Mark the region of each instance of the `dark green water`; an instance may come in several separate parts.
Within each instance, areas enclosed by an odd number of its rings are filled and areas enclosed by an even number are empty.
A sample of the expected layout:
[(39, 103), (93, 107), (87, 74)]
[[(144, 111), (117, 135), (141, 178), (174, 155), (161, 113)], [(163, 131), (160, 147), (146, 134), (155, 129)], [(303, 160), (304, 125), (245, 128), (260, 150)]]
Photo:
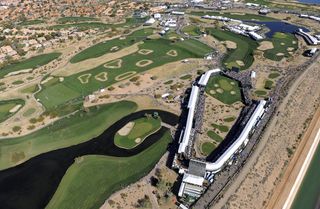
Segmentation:
[(319, 209), (320, 207), (320, 146), (318, 145), (316, 152), (307, 171), (306, 175), (299, 190), (291, 208), (292, 209)]

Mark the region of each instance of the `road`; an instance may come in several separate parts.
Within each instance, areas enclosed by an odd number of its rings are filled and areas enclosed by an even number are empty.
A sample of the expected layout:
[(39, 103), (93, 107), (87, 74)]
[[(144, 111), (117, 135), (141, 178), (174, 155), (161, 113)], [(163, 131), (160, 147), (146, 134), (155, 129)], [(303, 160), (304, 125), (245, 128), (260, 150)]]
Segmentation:
[[(256, 162), (256, 160), (264, 149), (265, 145), (266, 145), (271, 134), (277, 122), (278, 118), (278, 116), (274, 116), (270, 121), (268, 126), (263, 135), (263, 136), (258, 144), (255, 149), (255, 150), (251, 156), (247, 161), (235, 179), (223, 193), (223, 197), (217, 202), (215, 204), (212, 208), (214, 208), (219, 209), (224, 207), (228, 201), (230, 197), (234, 194), (241, 184), (243, 180), (247, 177), (247, 175)], [(316, 66), (317, 62), (320, 58), (319, 58), (307, 68), (295, 81), (291, 86), (286, 96), (283, 100), (281, 104), (278, 108), (279, 113), (280, 112), (284, 112), (287, 106), (288, 102), (290, 98), (294, 93), (305, 77), (308, 74), (309, 70)]]

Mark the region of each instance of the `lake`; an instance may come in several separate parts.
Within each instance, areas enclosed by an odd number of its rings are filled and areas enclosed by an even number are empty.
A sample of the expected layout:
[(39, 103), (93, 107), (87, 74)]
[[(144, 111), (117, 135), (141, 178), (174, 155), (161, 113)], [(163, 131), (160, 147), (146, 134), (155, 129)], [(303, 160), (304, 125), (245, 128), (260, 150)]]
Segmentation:
[(297, 0), (301, 3), (314, 4), (320, 4), (320, 0)]

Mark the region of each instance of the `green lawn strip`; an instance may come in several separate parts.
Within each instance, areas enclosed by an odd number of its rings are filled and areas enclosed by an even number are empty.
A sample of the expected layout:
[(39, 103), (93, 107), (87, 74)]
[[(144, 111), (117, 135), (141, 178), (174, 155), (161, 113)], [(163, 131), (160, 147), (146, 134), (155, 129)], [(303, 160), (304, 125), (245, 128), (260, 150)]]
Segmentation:
[(133, 112), (137, 109), (137, 105), (135, 103), (127, 101), (122, 101), (100, 106), (91, 107), (86, 111), (80, 111), (70, 116), (61, 119), (48, 126), (34, 132), (25, 136), (0, 140), (0, 169), (8, 168), (16, 164), (17, 162), (12, 160), (12, 156), (18, 153), (23, 153), (24, 157), (23, 161), (27, 160), (39, 154), (81, 143), (99, 135), (111, 125), (123, 117)]
[[(214, 76), (210, 77), (210, 78), (207, 85), (205, 89), (206, 93), (224, 103), (229, 105), (241, 100), (241, 94), (239, 84), (238, 82), (227, 77), (218, 75), (219, 76)], [(232, 81), (234, 84), (233, 86), (231, 83)], [(215, 92), (213, 94), (212, 90), (213, 91)], [(230, 93), (233, 92), (233, 94)]]
[(192, 77), (192, 75), (188, 74), (186, 75), (184, 75), (180, 77), (180, 79), (185, 80), (191, 79)]
[(208, 156), (216, 147), (217, 146), (213, 143), (209, 142), (204, 142), (201, 146), (201, 150), (204, 155)]
[(229, 127), (224, 125), (214, 124), (213, 122), (212, 127), (213, 127), (217, 129), (222, 132), (228, 132), (229, 131)]
[(26, 110), (23, 114), (24, 117), (28, 117), (33, 114), (36, 110), (35, 108), (30, 108)]
[(160, 139), (151, 146), (139, 154), (129, 157), (116, 157), (92, 155), (83, 156), (79, 163), (75, 162), (67, 171), (53, 197), (45, 209), (58, 208), (70, 209), (75, 208), (80, 209), (95, 208), (99, 208), (110, 195), (117, 191), (138, 180), (149, 173), (165, 152), (169, 143), (171, 142), (171, 137), (169, 132), (166, 132), (161, 139)]
[(99, 19), (97, 18), (92, 17), (88, 17), (82, 16), (78, 17), (72, 16), (74, 17), (63, 17), (58, 19), (57, 22), (60, 24), (71, 23), (84, 22), (99, 21)]
[(280, 73), (276, 72), (273, 72), (269, 74), (268, 77), (270, 79), (274, 79), (280, 76)]
[[(118, 133), (115, 136), (114, 141), (115, 145), (121, 148), (130, 149), (134, 148), (135, 147), (144, 141), (146, 137), (147, 137), (151, 134), (156, 132), (157, 131), (161, 128), (161, 119), (159, 118), (148, 117), (144, 117), (131, 122), (134, 122), (134, 126), (128, 135), (122, 136)], [(140, 138), (139, 142), (134, 141), (138, 138)]]
[(182, 32), (183, 32), (191, 36), (199, 36), (203, 33), (200, 31), (200, 28), (196, 26), (192, 25), (187, 25), (189, 26), (184, 26), (186, 27), (182, 28)]
[(266, 0), (245, 0), (246, 3), (253, 3), (263, 5), (267, 5), (265, 6), (270, 5), (270, 2)]
[(61, 54), (62, 53), (58, 53), (54, 52), (55, 53), (51, 53), (39, 55), (29, 58), (25, 60), (19, 61), (16, 63), (10, 64), (1, 69), (0, 70), (0, 78), (2, 78), (9, 73), (21, 70), (29, 69), (33, 69), (47, 64), (55, 59), (57, 59)]
[(268, 93), (266, 91), (262, 90), (256, 90), (255, 93), (256, 95), (260, 96), (264, 96)]
[(229, 116), (231, 117), (227, 117), (222, 120), (225, 122), (232, 122), (237, 118), (234, 116)]
[(36, 19), (34, 20), (30, 20), (24, 21), (18, 24), (21, 26), (26, 26), (40, 24), (45, 23), (45, 21), (40, 19)]
[[(0, 101), (0, 122), (2, 122), (4, 121), (16, 113), (22, 108), (25, 103), (25, 101), (21, 99), (12, 99), (14, 100), (10, 100)], [(18, 105), (21, 105), (21, 107), (16, 111), (12, 113), (10, 113), (10, 110), (16, 106)]]
[(55, 25), (49, 27), (48, 29), (52, 30), (56, 30), (65, 29), (73, 27), (76, 28), (81, 31), (92, 29), (106, 30), (110, 28), (110, 26), (111, 25), (100, 22), (80, 22), (78, 23), (59, 24)]
[[(142, 29), (134, 32), (129, 35), (124, 39), (118, 38), (113, 39), (96, 44), (80, 52), (70, 59), (70, 63), (76, 63), (87, 59), (99, 57), (107, 53), (114, 52), (127, 47), (144, 39), (153, 33), (153, 29), (149, 28), (145, 29)], [(117, 50), (110, 51), (115, 47), (117, 47)]]
[[(236, 43), (237, 44), (237, 48), (233, 49), (228, 49), (228, 51), (222, 61), (223, 64), (226, 68), (231, 69), (232, 67), (236, 67), (241, 69), (242, 70), (249, 68), (252, 64), (254, 60), (253, 53), (259, 45), (257, 42), (247, 37), (242, 36), (237, 34), (235, 34), (229, 31), (225, 31), (218, 29), (211, 28), (207, 28), (207, 32), (214, 37), (220, 41), (231, 41)], [(243, 66), (239, 65), (236, 61), (241, 61), (245, 64)]]
[(215, 132), (210, 130), (210, 131), (207, 132), (207, 135), (212, 139), (218, 143), (222, 142), (223, 140), (223, 138)]
[(11, 83), (14, 85), (19, 85), (24, 83), (25, 82), (21, 80), (17, 80)]
[(265, 83), (264, 88), (269, 90), (272, 89), (274, 82), (270, 80), (266, 80)]
[[(66, 77), (64, 78), (63, 82), (44, 88), (41, 92), (36, 95), (36, 98), (39, 98), (46, 108), (52, 108), (73, 99), (90, 94), (95, 91), (109, 86), (120, 80), (118, 79), (129, 73), (131, 73), (124, 78), (127, 79), (137, 74), (151, 69), (168, 63), (189, 58), (202, 58), (206, 54), (210, 52), (211, 48), (199, 42), (190, 39), (173, 43), (171, 41), (164, 39), (157, 39), (153, 40), (146, 40), (143, 44), (139, 45), (139, 49), (151, 49), (155, 51), (148, 55), (144, 55), (137, 52), (123, 57), (121, 58), (122, 62), (121, 67), (116, 69), (106, 69), (103, 64), (93, 69)], [(146, 59), (153, 61), (152, 63), (143, 67), (137, 67), (136, 62)], [(99, 74), (106, 71), (108, 79), (104, 81), (97, 80), (95, 76)], [(86, 74), (90, 74), (90, 76), (87, 83), (80, 82), (79, 77)], [(176, 50), (178, 56), (170, 56), (166, 54), (171, 50)]]
[[(291, 56), (289, 53), (290, 52), (288, 49), (288, 48), (292, 48), (291, 52), (295, 52), (298, 48), (298, 41), (296, 37), (292, 34), (286, 33), (286, 34), (278, 32), (273, 35), (272, 39), (267, 39), (272, 42), (274, 47), (273, 49), (269, 49), (265, 51), (264, 52), (264, 57), (276, 61), (280, 61), (283, 57), (287, 57), (287, 58)], [(280, 53), (282, 54), (284, 55), (280, 55)]]
[(196, 12), (198, 11), (196, 11), (190, 12), (191, 15), (200, 16), (208, 15), (213, 16), (221, 16), (230, 18), (234, 19), (243, 20), (248, 20), (265, 21), (278, 21), (277, 19), (266, 16), (254, 14), (247, 14), (249, 13), (244, 14), (240, 14), (224, 12), (220, 12), (204, 11)]

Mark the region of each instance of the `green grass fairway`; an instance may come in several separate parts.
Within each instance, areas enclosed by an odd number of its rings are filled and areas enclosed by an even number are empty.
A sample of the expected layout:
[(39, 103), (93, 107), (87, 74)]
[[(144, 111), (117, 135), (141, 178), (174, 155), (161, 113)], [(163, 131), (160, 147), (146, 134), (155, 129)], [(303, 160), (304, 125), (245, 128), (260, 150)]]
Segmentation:
[(213, 131), (211, 131), (211, 130), (207, 132), (207, 135), (212, 139), (217, 142), (217, 144), (223, 141), (223, 138), (219, 135)]
[(222, 120), (225, 122), (232, 122), (237, 119), (236, 118), (235, 116), (229, 116), (231, 117), (227, 117)]
[(277, 72), (273, 72), (269, 74), (268, 77), (270, 79), (275, 79), (279, 77), (280, 75), (281, 74)]
[[(238, 48), (234, 49), (228, 49), (227, 53), (222, 61), (222, 62), (226, 68), (231, 69), (232, 67), (236, 67), (241, 69), (242, 70), (249, 68), (252, 64), (254, 60), (253, 54), (254, 50), (258, 47), (258, 43), (250, 38), (235, 34), (229, 31), (225, 31), (217, 29), (212, 28), (208, 28), (207, 31), (211, 35), (220, 41), (226, 41), (228, 40), (236, 43)], [(241, 61), (245, 64), (243, 66), (238, 64), (237, 61)]]
[(156, 164), (165, 152), (168, 145), (171, 141), (171, 137), (169, 132), (166, 132), (164, 136), (150, 147), (137, 155), (129, 157), (115, 157), (91, 155), (87, 156), (83, 156), (79, 163), (75, 162), (67, 171), (53, 197), (45, 209), (61, 208), (66, 209), (76, 209), (99, 208), (110, 195), (116, 191), (121, 189), (145, 176)]
[(207, 11), (204, 11), (200, 12), (193, 12), (189, 13), (192, 15), (201, 16), (207, 15), (216, 16), (221, 16), (230, 18), (234, 19), (243, 20), (248, 20), (265, 21), (278, 21), (278, 20), (273, 18), (261, 15), (253, 14), (240, 14), (224, 12), (217, 12)]
[(0, 70), (0, 78), (4, 77), (7, 74), (11, 72), (28, 69), (33, 69), (47, 64), (55, 59), (56, 59), (62, 54), (60, 53), (47, 53), (49, 54), (44, 54), (32, 57), (28, 59), (15, 63), (9, 65), (1, 69)]
[(150, 135), (150, 134), (154, 133), (160, 129), (161, 127), (161, 119), (159, 118), (156, 119), (152, 117), (144, 117), (131, 122), (135, 122), (133, 127), (128, 134), (123, 136), (118, 133), (115, 135), (114, 142), (116, 146), (127, 149), (131, 149), (135, 147), (144, 141), (144, 139)]
[(192, 25), (187, 25), (189, 26), (185, 26), (182, 30), (182, 32), (183, 32), (191, 36), (200, 36), (202, 34), (199, 27)]
[(60, 18), (56, 21), (60, 24), (70, 23), (85, 22), (95, 21), (99, 21), (99, 19), (92, 17), (64, 17)]
[[(50, 109), (81, 96), (85, 96), (97, 90), (110, 86), (119, 80), (119, 75), (123, 79), (123, 75), (126, 75), (131, 72), (130, 76), (125, 76), (126, 80), (134, 75), (168, 63), (189, 58), (202, 58), (207, 53), (211, 52), (211, 48), (197, 41), (189, 39), (189, 40), (174, 42), (174, 43), (169, 40), (163, 39), (153, 39), (151, 40), (145, 40), (143, 44), (139, 45), (139, 49), (151, 49), (155, 51), (152, 54), (144, 55), (138, 52), (125, 56), (121, 58), (122, 62), (121, 67), (116, 69), (111, 69), (105, 68), (105, 63), (93, 69), (72, 75), (64, 78), (63, 82), (46, 87), (42, 91), (36, 95), (44, 105), (45, 107)], [(136, 62), (146, 59), (153, 61), (151, 64), (143, 67), (136, 66)], [(103, 81), (95, 79), (95, 76), (103, 72), (106, 72), (108, 76), (107, 80)], [(77, 78), (85, 74), (91, 74), (90, 78), (88, 78), (88, 83), (83, 83)], [(171, 56), (167, 55), (167, 52), (173, 49), (177, 51), (177, 56)], [(69, 91), (65, 88), (71, 89)], [(62, 91), (58, 89), (64, 89)]]
[(117, 51), (124, 48), (129, 46), (142, 40), (153, 33), (153, 29), (149, 28), (145, 29), (144, 29), (136, 31), (129, 35), (124, 39), (120, 39), (118, 38), (107, 41), (101, 42), (90, 47), (82, 51), (71, 58), (70, 63), (76, 63), (87, 59), (99, 57), (107, 53), (113, 52), (115, 51), (111, 51), (112, 47), (118, 47)]
[(100, 22), (81, 22), (77, 23), (61, 24), (60, 24), (48, 27), (50, 28), (48, 29), (57, 30), (64, 29), (73, 27), (76, 28), (81, 31), (92, 29), (106, 30), (110, 28), (110, 26), (111, 25)]
[(237, 81), (227, 78), (228, 77), (217, 75), (219, 76), (212, 76), (209, 80), (205, 90), (207, 94), (208, 94), (222, 102), (229, 105), (239, 101), (241, 101), (241, 94), (239, 84)]
[(205, 154), (203, 155), (208, 156), (216, 147), (216, 145), (210, 142), (204, 142), (201, 147), (202, 154)]
[(217, 129), (222, 132), (228, 132), (229, 131), (229, 127), (224, 125), (214, 124), (212, 124), (212, 128), (213, 126), (216, 130)]
[[(101, 134), (105, 130), (114, 123), (123, 117), (133, 112), (137, 109), (137, 105), (135, 103), (127, 101), (122, 101), (114, 103), (94, 107), (90, 107), (88, 112), (80, 111), (72, 115), (59, 120), (48, 126), (25, 136), (14, 138), (0, 140), (0, 170), (6, 168), (10, 167), (18, 163), (29, 159), (34, 156), (57, 149), (81, 143)], [(14, 158), (19, 152), (23, 158), (19, 159)]]
[(263, 96), (267, 95), (267, 92), (263, 90), (256, 90), (255, 93), (257, 96)]
[[(25, 103), (24, 100), (19, 99), (16, 99), (12, 100), (0, 101), (0, 122), (2, 122), (4, 121), (13, 115), (18, 112)], [(21, 106), (16, 112), (10, 113), (10, 110), (16, 106), (18, 105), (22, 105)]]
[(40, 19), (37, 19), (33, 20), (29, 20), (22, 22), (19, 23), (20, 26), (24, 26), (35, 25), (45, 23), (45, 21)]
[(283, 58), (285, 57), (287, 58), (291, 56), (289, 52), (295, 52), (298, 48), (298, 41), (296, 37), (292, 34), (285, 33), (287, 34), (276, 32), (270, 41), (273, 43), (274, 48), (264, 51), (264, 57), (275, 61), (279, 61)]
[(272, 89), (274, 82), (270, 80), (266, 80), (265, 83), (264, 88), (269, 90)]

